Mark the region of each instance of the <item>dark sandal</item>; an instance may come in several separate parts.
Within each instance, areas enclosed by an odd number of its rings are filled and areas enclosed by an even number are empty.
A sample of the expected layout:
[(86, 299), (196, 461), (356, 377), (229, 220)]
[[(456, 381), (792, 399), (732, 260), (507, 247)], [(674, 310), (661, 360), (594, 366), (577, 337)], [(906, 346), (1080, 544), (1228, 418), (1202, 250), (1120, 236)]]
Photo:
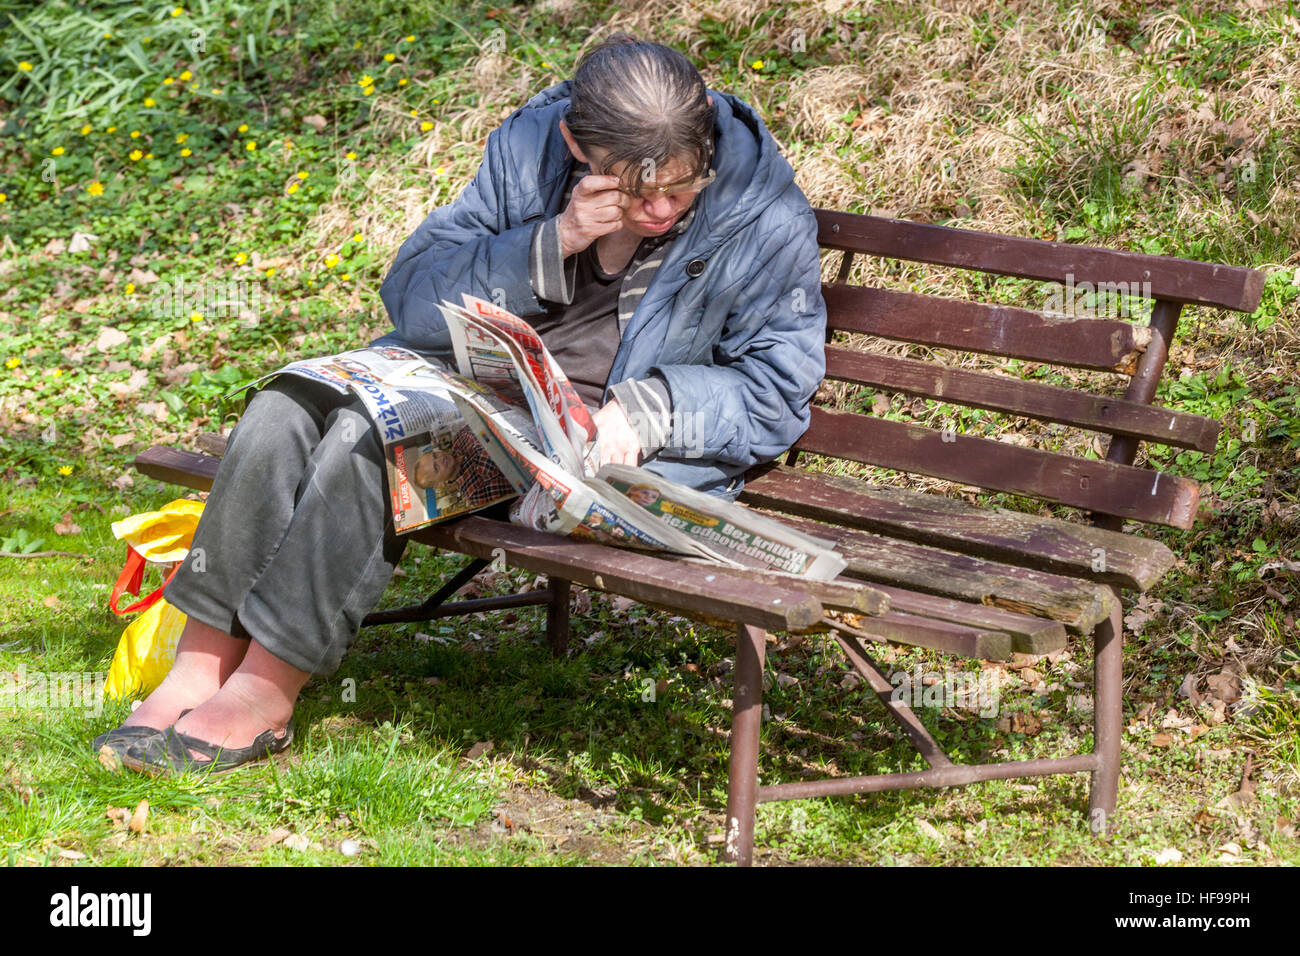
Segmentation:
[[(107, 745), (121, 758), (133, 744), (143, 739), (163, 734), (164, 730), (137, 725), (126, 725), (115, 728), (96, 737), (92, 742), (92, 753), (98, 755), (103, 747)], [(194, 708), (190, 708), (181, 712), (178, 720), (190, 712)]]
[[(123, 764), (131, 769), (153, 776), (168, 772), (179, 773), (194, 772), (220, 774), (284, 751), (291, 745), (294, 734), (292, 717), (282, 737), (277, 738), (273, 730), (265, 730), (246, 748), (224, 748), (179, 732), (172, 727), (154, 737), (145, 738), (132, 745), (122, 759)], [(193, 757), (190, 750), (201, 753), (211, 759), (200, 760)]]

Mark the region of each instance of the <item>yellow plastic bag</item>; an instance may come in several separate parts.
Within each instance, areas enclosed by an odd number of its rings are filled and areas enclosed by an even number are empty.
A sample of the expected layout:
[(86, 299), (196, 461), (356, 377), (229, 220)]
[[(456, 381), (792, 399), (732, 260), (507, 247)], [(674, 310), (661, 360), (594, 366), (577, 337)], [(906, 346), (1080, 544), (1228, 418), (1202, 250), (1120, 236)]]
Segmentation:
[[(174, 661), (176, 646), (184, 627), (186, 615), (163, 600), (162, 592), (187, 554), (203, 508), (202, 502), (179, 498), (156, 511), (129, 516), (111, 525), (115, 537), (126, 541), (128, 550), (126, 563), (112, 591), (108, 605), (115, 613), (122, 614), (143, 610), (142, 614), (126, 628), (115, 651), (104, 690), (105, 697), (121, 699), (148, 694), (162, 682)], [(126, 608), (118, 608), (121, 593), (138, 594), (146, 563), (174, 565), (162, 585), (150, 594)]]

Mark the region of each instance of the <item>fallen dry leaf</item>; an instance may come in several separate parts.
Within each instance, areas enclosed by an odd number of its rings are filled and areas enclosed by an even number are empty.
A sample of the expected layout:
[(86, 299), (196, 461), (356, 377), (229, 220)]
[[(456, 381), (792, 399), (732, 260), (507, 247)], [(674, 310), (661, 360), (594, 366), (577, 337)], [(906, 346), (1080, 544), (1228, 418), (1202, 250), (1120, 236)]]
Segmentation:
[(478, 742), (473, 745), (467, 753), (466, 758), (470, 760), (475, 760), (482, 756), (489, 754), (494, 750), (494, 743), (490, 741)]
[(1223, 701), (1230, 703), (1240, 699), (1242, 687), (1242, 680), (1236, 675), (1226, 670), (1219, 673), (1211, 675), (1206, 678), (1206, 683), (1209, 690), (1214, 696)]
[(60, 535), (73, 535), (81, 533), (80, 527), (73, 521), (73, 517), (71, 511), (65, 511), (61, 521), (54, 524), (54, 531)]
[(1151, 745), (1159, 747), (1168, 747), (1173, 745), (1174, 739), (1169, 733), (1156, 733), (1151, 739)]
[(149, 804), (147, 800), (141, 800), (132, 815), (129, 824), (129, 829), (136, 834), (141, 834), (145, 831), (147, 824), (149, 812)]
[(100, 749), (97, 756), (100, 763), (107, 769), (112, 772), (117, 772), (121, 767), (120, 759), (111, 746), (105, 743)]
[(95, 348), (101, 352), (107, 352), (116, 347), (127, 342), (129, 337), (123, 332), (111, 326), (105, 326), (101, 331), (95, 342)]
[(54, 608), (59, 606), (61, 602), (57, 595), (48, 595), (43, 602), (44, 606), (48, 608)]

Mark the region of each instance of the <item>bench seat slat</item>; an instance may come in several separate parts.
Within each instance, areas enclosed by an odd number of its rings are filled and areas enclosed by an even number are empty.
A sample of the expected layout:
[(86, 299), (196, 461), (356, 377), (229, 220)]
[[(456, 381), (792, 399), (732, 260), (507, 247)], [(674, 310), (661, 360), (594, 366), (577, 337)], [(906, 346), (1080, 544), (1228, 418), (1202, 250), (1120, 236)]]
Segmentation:
[(872, 484), (864, 480), (818, 473), (777, 464), (750, 473), (740, 500), (761, 508), (857, 528), (976, 556), (1111, 584), (1131, 590), (1145, 590), (1157, 583), (1174, 565), (1175, 555), (1160, 542), (1089, 525), (974, 504), (936, 494)]
[(825, 283), (822, 294), (828, 310), (828, 326), (830, 330), (867, 334), (898, 341), (1085, 369), (1133, 374), (1139, 357), (1150, 341), (1150, 328), (1113, 319), (1050, 317), (1031, 310), (872, 287)]
[(1198, 482), (1129, 465), (1069, 456), (958, 433), (948, 442), (938, 430), (863, 415), (813, 407), (809, 428), (794, 447), (798, 450), (935, 477), (997, 491), (1029, 495), (1057, 503), (1141, 521), (1186, 529), (1194, 522), (1199, 496)]
[(834, 542), (848, 566), (842, 575), (909, 590), (1056, 620), (1072, 633), (1088, 633), (1109, 614), (1116, 598), (1109, 587), (1079, 579), (1006, 564), (882, 536), (870, 532), (837, 527), (795, 517), (761, 511), (793, 528)]
[(168, 483), (191, 488), (200, 491), (209, 491), (222, 459), (210, 455), (186, 451), (166, 446), (152, 446), (137, 455), (133, 463), (135, 469), (146, 476)]
[(824, 247), (1044, 281), (1065, 282), (1070, 275), (1076, 284), (1106, 282), (1150, 283), (1150, 297), (1188, 304), (1218, 306), (1252, 314), (1259, 305), (1266, 273), (1249, 268), (956, 228), (817, 208), (820, 246)]
[(1222, 424), (1213, 419), (1124, 399), (1038, 382), (835, 347), (826, 348), (826, 378), (877, 387), (954, 404), (991, 410), (1169, 445), (1214, 452)]
[(673, 606), (774, 631), (799, 630), (813, 626), (822, 620), (823, 608), (818, 600), (792, 586), (776, 586), (721, 567), (710, 571), (715, 580), (707, 581), (699, 566), (593, 543), (577, 541), (491, 519), (471, 516), (414, 531), (408, 537), (426, 544), (489, 560), (503, 551), (507, 561), (515, 566), (654, 604)]
[(1067, 639), (1066, 628), (1058, 621), (1014, 612), (995, 607), (926, 594), (877, 583), (876, 587), (889, 597), (891, 613), (896, 612), (1007, 633), (1011, 637), (1011, 651), (1029, 654), (1047, 654), (1065, 647)]
[(988, 660), (1010, 660), (1013, 647), (1011, 635), (974, 624), (956, 623), (893, 610), (881, 616), (852, 618), (852, 628), (879, 640), (929, 648), (972, 658)]

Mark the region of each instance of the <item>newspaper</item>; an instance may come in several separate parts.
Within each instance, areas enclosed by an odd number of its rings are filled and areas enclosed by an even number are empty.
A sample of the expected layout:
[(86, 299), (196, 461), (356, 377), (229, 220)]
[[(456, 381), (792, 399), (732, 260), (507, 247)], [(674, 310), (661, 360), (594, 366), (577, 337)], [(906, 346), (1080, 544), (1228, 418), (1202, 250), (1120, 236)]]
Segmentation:
[(369, 348), (294, 362), (241, 387), (251, 387), (279, 374), (299, 375), (358, 396), (377, 427), (383, 448), (395, 531), (402, 533), (517, 498), (509, 513), (513, 523), (577, 539), (686, 556), (737, 568), (757, 568), (819, 579), (834, 578), (846, 565), (830, 543), (808, 536), (741, 506), (677, 484), (638, 467), (608, 464), (598, 469), (599, 439), (592, 415), (531, 326), (488, 301), (464, 295), (462, 306), (444, 301), (440, 306), (448, 327), (458, 370), (450, 371), (409, 350), (397, 347)]
[[(388, 494), (396, 533), (403, 533), (513, 499), (530, 485), (519, 472), (502, 473), (485, 441), (467, 425), (456, 405), (456, 396), (487, 392), (482, 385), (438, 367), (413, 351), (398, 347), (361, 348), (338, 355), (295, 361), (240, 388), (252, 387), (280, 374), (290, 374), (319, 382), (342, 394), (351, 392), (360, 398), (369, 417), (376, 423), (385, 458)], [(519, 412), (517, 418), (521, 427), (533, 428), (528, 413)]]

